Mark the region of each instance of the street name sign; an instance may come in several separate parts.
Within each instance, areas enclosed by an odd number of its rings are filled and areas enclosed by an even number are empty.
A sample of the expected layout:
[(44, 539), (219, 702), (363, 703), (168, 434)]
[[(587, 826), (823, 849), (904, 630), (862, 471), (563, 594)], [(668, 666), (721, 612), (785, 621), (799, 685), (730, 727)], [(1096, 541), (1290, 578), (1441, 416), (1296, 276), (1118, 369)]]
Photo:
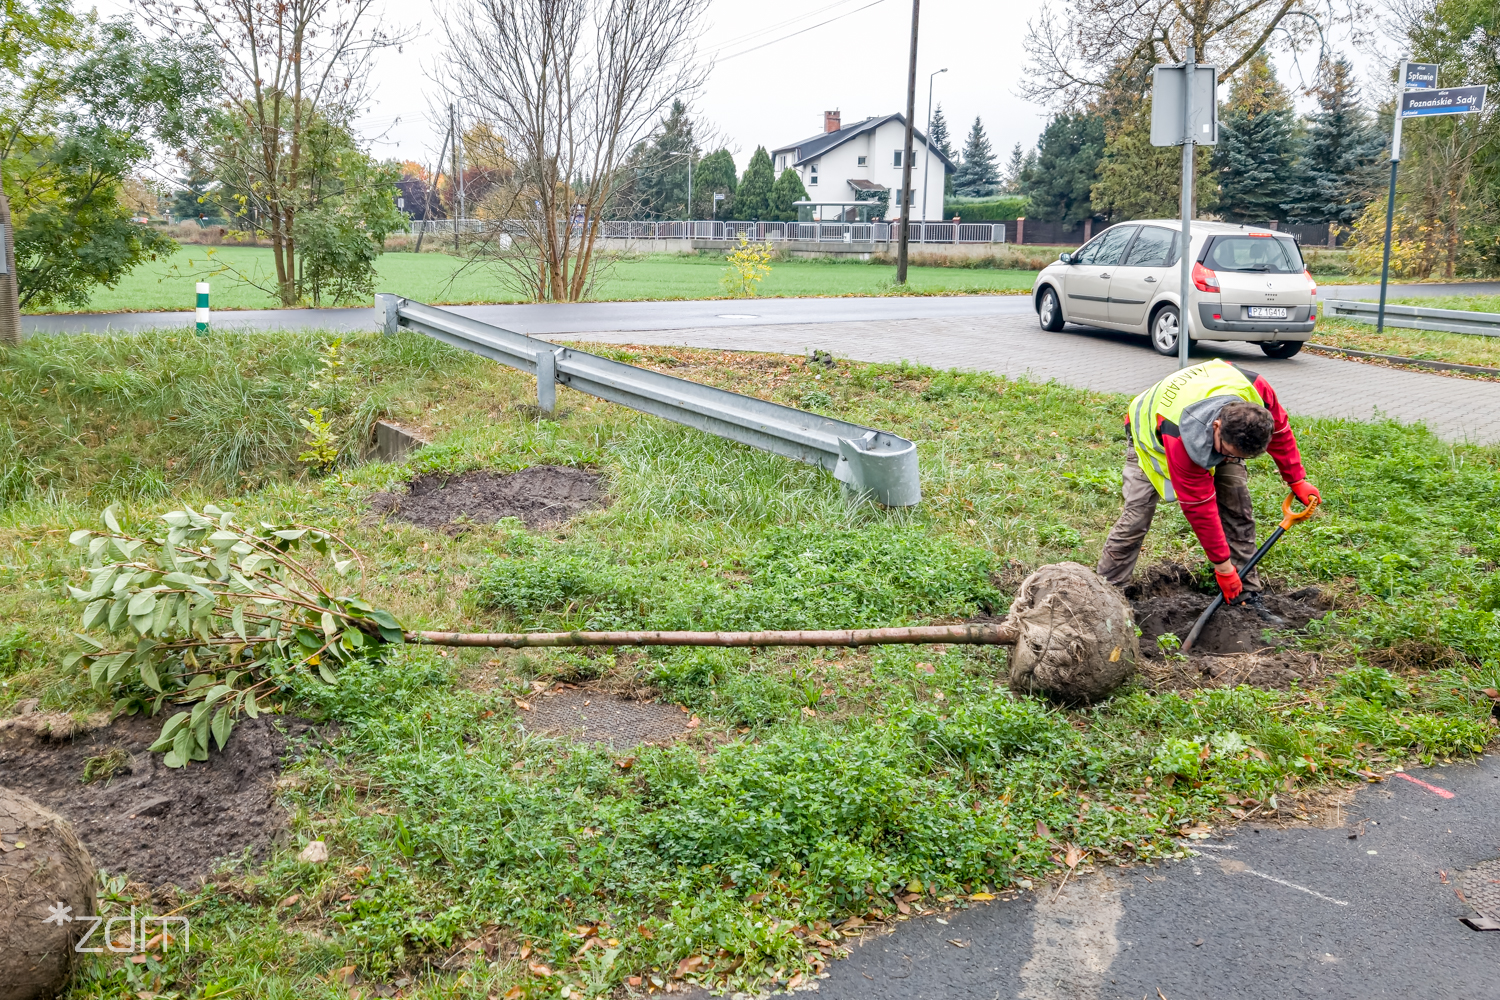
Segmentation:
[(1438, 64), (1426, 64), (1407, 62), (1403, 89), (1407, 90), (1422, 89), (1436, 89), (1439, 68)]
[(1483, 111), (1486, 94), (1486, 85), (1436, 90), (1415, 90), (1402, 92), (1400, 103), (1400, 118), (1406, 118), (1471, 113)]

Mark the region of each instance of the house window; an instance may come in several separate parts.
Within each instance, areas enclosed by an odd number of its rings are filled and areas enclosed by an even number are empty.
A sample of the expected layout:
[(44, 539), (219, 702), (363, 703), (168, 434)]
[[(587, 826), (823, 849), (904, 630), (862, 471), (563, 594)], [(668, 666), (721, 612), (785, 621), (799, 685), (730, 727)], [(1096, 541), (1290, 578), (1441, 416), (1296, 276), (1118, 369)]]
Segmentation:
[(810, 166), (809, 186), (816, 186), (818, 183), (818, 167), (816, 163)]
[(778, 170), (782, 170), (786, 169), (787, 163), (787, 158), (786, 154), (781, 154), (778, 158)]
[(861, 167), (867, 166), (867, 156), (863, 155), (857, 156), (857, 165)]
[(895, 150), (893, 154), (893, 166), (899, 169), (902, 165), (903, 150)]

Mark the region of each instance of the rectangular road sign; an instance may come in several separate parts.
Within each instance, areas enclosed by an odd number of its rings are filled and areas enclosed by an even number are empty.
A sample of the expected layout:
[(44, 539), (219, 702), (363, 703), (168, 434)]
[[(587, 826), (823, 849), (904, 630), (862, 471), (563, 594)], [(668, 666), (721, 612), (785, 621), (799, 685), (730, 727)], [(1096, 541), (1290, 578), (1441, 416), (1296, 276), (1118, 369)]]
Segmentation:
[(1438, 64), (1409, 63), (1406, 64), (1406, 77), (1403, 83), (1403, 90), (1426, 89), (1436, 89), (1439, 68)]
[[(1184, 143), (1183, 79), (1183, 65), (1167, 66), (1157, 65), (1154, 71), (1152, 103), (1151, 142), (1153, 146), (1176, 146)], [(1195, 65), (1193, 95), (1192, 140), (1199, 145), (1215, 145), (1217, 140), (1216, 66)]]
[(1402, 92), (1399, 112), (1401, 118), (1473, 113), (1483, 111), (1486, 93), (1486, 86), (1476, 86), (1436, 90), (1417, 90)]

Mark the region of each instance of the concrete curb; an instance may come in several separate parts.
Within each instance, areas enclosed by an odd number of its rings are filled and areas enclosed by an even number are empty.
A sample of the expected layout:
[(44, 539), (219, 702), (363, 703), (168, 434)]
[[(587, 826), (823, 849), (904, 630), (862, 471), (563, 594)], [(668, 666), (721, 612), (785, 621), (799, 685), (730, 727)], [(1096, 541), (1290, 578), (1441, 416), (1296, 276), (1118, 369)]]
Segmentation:
[(1309, 349), (1335, 355), (1341, 355), (1354, 358), (1380, 360), (1438, 371), (1455, 371), (1493, 377), (1500, 377), (1500, 368), (1496, 368), (1435, 361), (1368, 352), (1307, 342), (1305, 346)]

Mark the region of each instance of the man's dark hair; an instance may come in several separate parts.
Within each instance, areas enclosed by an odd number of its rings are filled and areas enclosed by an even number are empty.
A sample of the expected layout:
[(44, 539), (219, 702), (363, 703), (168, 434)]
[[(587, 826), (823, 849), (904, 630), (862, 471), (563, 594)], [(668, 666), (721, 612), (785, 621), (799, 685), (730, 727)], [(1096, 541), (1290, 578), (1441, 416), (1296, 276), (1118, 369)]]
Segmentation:
[(1263, 406), (1241, 400), (1235, 400), (1222, 407), (1219, 417), (1221, 440), (1248, 456), (1258, 456), (1266, 450), (1274, 430), (1274, 421), (1269, 411)]

